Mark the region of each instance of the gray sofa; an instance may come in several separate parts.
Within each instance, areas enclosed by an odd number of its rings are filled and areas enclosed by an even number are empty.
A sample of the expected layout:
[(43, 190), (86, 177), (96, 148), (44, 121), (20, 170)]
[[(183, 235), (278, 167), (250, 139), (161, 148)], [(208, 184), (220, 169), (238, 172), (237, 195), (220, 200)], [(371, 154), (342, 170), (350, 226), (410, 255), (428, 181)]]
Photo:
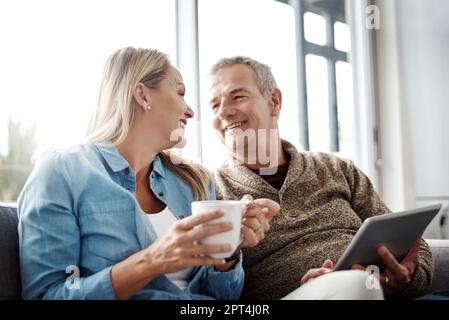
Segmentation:
[[(0, 300), (7, 299), (21, 299), (21, 290), (20, 277), (17, 228), (18, 220), (15, 205), (0, 204)], [(435, 261), (435, 270), (433, 282), (433, 290), (437, 293), (440, 291), (449, 291), (449, 240), (427, 240), (432, 249)]]

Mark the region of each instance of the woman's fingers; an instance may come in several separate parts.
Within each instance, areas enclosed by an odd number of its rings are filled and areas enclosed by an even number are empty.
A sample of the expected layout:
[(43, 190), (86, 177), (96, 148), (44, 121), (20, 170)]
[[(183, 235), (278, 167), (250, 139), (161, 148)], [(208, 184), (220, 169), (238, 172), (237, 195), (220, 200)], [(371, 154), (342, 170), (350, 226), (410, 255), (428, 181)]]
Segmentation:
[(234, 225), (230, 222), (222, 222), (220, 223), (209, 223), (203, 224), (197, 227), (182, 233), (179, 236), (175, 242), (176, 245), (181, 245), (185, 243), (190, 242), (198, 241), (206, 237), (216, 234), (232, 230)]
[(189, 230), (196, 226), (210, 221), (218, 218), (224, 215), (224, 212), (221, 210), (215, 210), (213, 211), (204, 213), (192, 216), (190, 216), (177, 222), (176, 227), (181, 230)]

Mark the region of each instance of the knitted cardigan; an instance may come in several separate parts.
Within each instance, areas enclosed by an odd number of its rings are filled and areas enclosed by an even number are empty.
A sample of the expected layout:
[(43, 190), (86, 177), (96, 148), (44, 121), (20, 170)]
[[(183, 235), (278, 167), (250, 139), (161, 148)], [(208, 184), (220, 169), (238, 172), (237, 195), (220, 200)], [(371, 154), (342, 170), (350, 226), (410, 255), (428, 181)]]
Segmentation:
[[(291, 158), (287, 175), (279, 192), (258, 175), (236, 161), (228, 160), (214, 174), (218, 199), (239, 199), (245, 194), (250, 194), (255, 198), (269, 198), (279, 203), (281, 207), (280, 214), (272, 220), (271, 227), (264, 240), (257, 247), (244, 249), (245, 284), (241, 299), (279, 299), (299, 287), (301, 278), (309, 269), (321, 267), (322, 263), (329, 258), (335, 263), (338, 259), (366, 218), (391, 212), (380, 199), (369, 179), (350, 161), (326, 153), (298, 152), (290, 142), (282, 140), (283, 149)], [(430, 289), (433, 270), (432, 254), (428, 245), (422, 241), (416, 270), (411, 283), (395, 297), (411, 298), (424, 294)]]

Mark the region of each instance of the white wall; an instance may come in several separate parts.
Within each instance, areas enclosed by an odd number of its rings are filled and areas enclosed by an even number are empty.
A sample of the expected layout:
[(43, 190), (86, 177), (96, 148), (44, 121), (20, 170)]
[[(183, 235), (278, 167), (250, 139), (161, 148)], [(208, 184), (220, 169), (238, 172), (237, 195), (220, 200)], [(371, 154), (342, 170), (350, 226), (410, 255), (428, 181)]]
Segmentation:
[[(377, 2), (381, 9), (381, 30), (376, 31), (378, 67), (378, 104), (379, 112), (380, 148), (382, 160), (382, 181), (383, 198), (395, 210), (431, 204), (438, 202), (447, 204), (449, 200), (449, 18), (449, 2), (445, 0), (383, 0)], [(439, 216), (429, 229), (428, 234), (437, 237), (442, 233), (437, 228)]]

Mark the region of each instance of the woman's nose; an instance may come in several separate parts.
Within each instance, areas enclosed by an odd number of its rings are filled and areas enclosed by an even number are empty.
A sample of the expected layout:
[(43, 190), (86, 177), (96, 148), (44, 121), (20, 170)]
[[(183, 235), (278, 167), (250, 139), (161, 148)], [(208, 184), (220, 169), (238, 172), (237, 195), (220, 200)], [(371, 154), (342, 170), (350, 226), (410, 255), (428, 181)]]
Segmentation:
[(194, 112), (193, 109), (188, 106), (187, 105), (187, 109), (185, 113), (187, 117), (188, 118), (192, 118), (194, 116)]

